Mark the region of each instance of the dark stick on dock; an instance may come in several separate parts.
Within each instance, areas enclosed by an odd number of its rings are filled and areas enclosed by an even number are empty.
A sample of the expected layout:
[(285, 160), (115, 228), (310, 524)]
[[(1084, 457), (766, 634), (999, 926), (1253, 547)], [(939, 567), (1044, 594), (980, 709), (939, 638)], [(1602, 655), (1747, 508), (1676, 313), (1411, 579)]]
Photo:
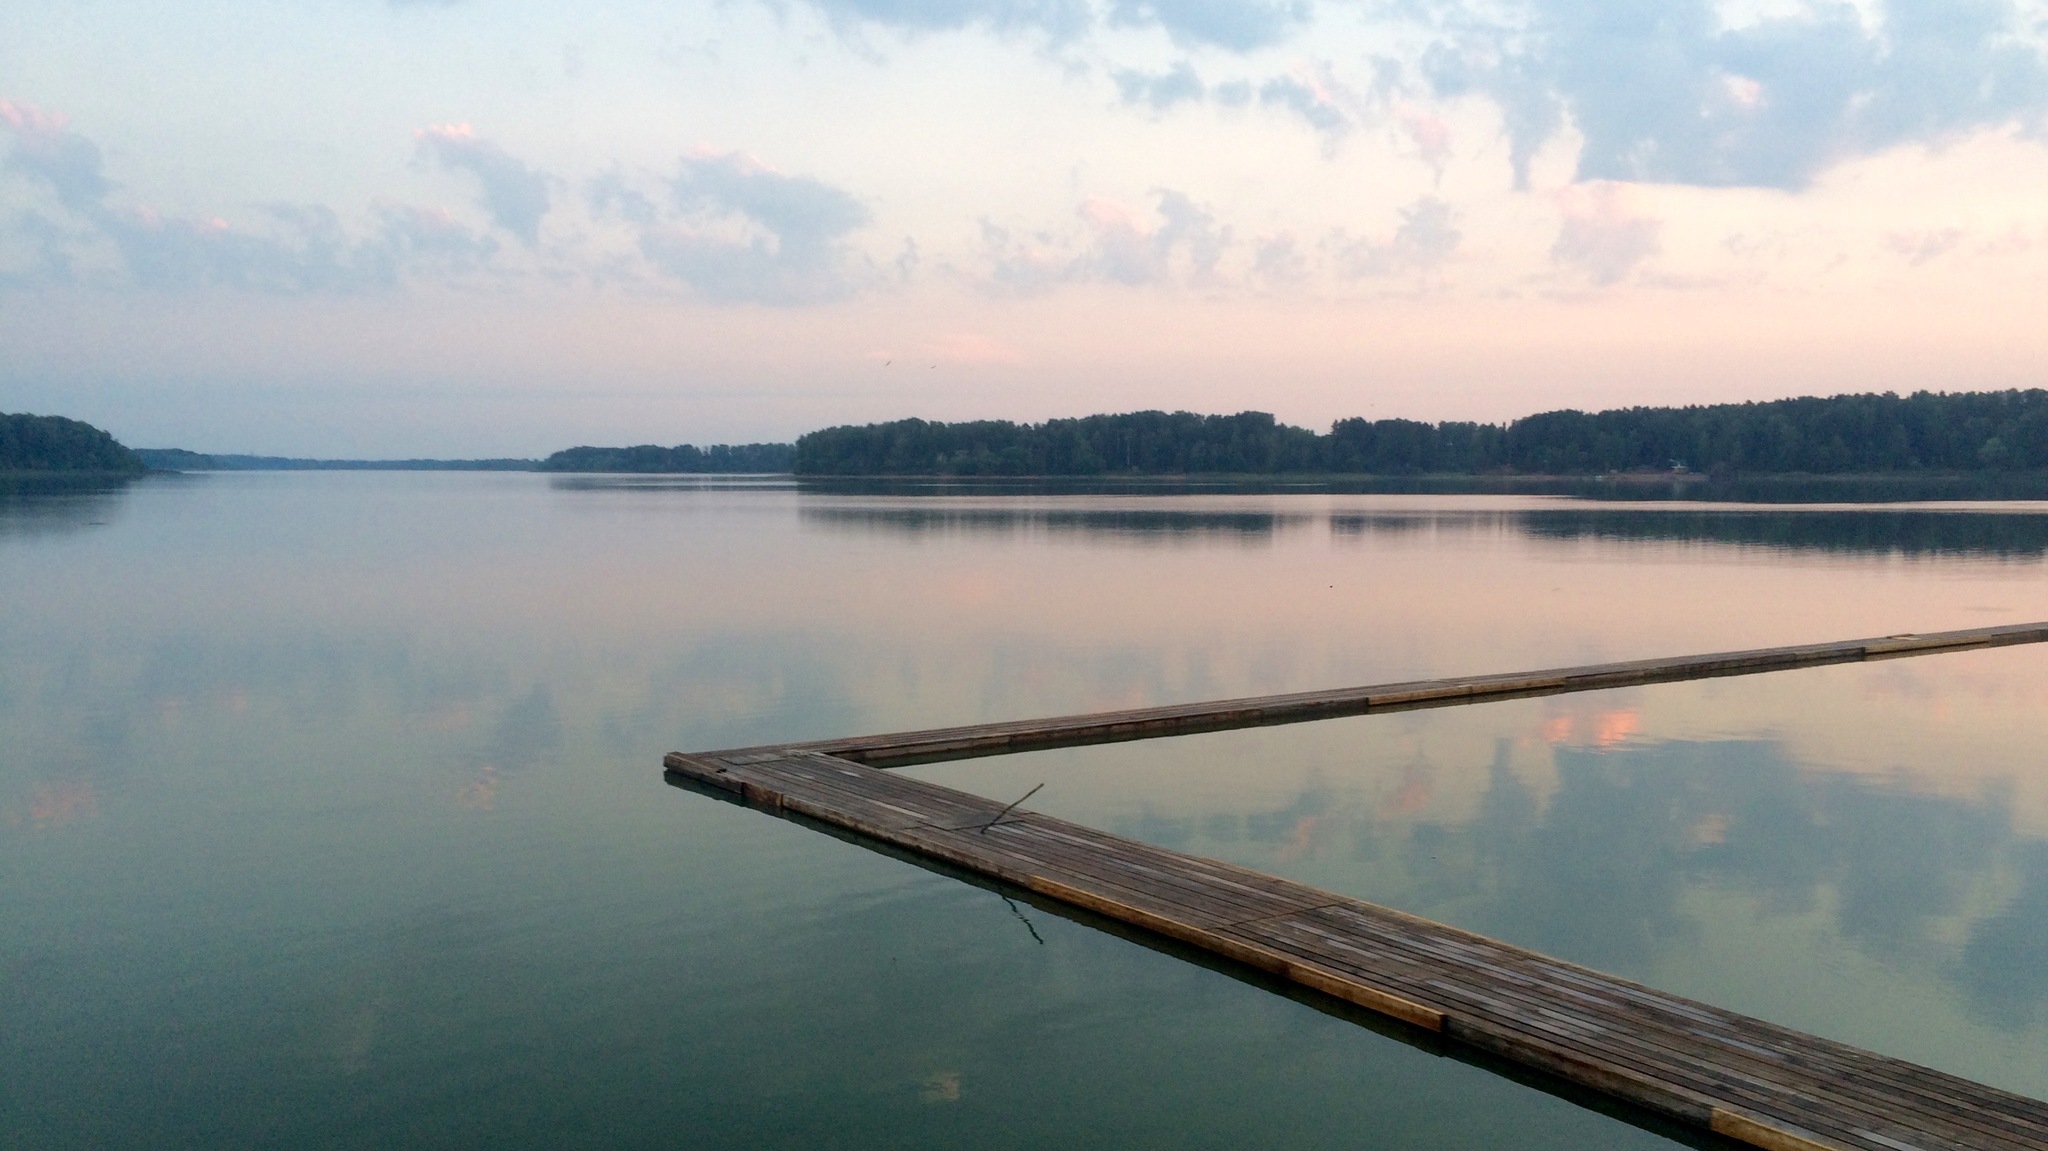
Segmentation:
[(989, 828), (993, 826), (1012, 810), (1021, 804), (1044, 787), (1044, 782), (1033, 787), (1022, 796), (999, 810), (993, 818), (979, 829), (981, 833), (985, 834)]
[(724, 794), (736, 802), (826, 826), (879, 849), (922, 857), (1206, 952), (1260, 974), (1386, 1017), (1404, 1027), (1618, 1100), (1687, 1128), (1778, 1151), (1954, 1151), (1995, 1148), (2048, 1149), (2048, 1104), (1662, 992), (1458, 929), (1237, 866), (1159, 848), (877, 769), (874, 765), (923, 762), (1349, 715), (2045, 641), (2048, 623), (1280, 696), (1055, 719), (665, 757), (671, 780)]

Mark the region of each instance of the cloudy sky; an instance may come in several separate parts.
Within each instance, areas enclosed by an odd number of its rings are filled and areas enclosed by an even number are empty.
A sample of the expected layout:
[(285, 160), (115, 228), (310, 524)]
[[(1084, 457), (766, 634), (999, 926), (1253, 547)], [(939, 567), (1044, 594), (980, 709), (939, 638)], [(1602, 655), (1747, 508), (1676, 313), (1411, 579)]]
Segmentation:
[(1026, 419), (1135, 408), (1260, 409), (1315, 427), (1345, 415), (1502, 419), (1546, 408), (1749, 399), (1853, 390), (2048, 387), (2048, 3), (2043, 0), (741, 0), (185, 0), (23, 0), (0, 7), (0, 408), (92, 419), (133, 445), (325, 455), (531, 455), (575, 443), (777, 440), (829, 423), (901, 417)]

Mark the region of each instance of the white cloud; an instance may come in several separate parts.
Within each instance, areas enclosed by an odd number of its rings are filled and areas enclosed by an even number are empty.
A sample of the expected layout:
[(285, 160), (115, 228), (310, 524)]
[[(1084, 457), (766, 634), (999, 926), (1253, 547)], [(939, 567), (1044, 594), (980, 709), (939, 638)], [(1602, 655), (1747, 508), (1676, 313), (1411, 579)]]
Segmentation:
[(386, 204), (378, 207), (375, 213), (381, 226), (380, 235), (395, 260), (402, 260), (416, 267), (430, 266), (446, 274), (460, 275), (484, 269), (499, 254), (500, 246), (496, 240), (460, 222), (446, 208), (432, 208), (406, 204)]
[(231, 227), (225, 220), (166, 217), (145, 211), (105, 213), (100, 225), (120, 251), (126, 269), (138, 285), (154, 289), (181, 289), (208, 285), (277, 293), (349, 293), (393, 286), (397, 274), (389, 252), (379, 245), (352, 240), (333, 211), (316, 205), (270, 205), (261, 210), (269, 226), (260, 232)]
[(48, 187), (62, 205), (74, 211), (89, 211), (99, 206), (113, 188), (103, 174), (103, 155), (95, 143), (70, 131), (64, 116), (29, 105), (0, 100), (0, 126), (13, 136), (15, 144), (4, 168)]
[(1094, 23), (1094, 15), (1086, 0), (810, 0), (811, 4), (837, 26), (849, 30), (870, 24), (915, 33), (951, 31), (979, 27), (999, 33), (1036, 32), (1056, 42), (1072, 41)]
[(1434, 196), (1424, 196), (1400, 211), (1401, 223), (1388, 240), (1351, 239), (1339, 231), (1328, 246), (1339, 275), (1352, 279), (1382, 277), (1437, 268), (1453, 255), (1464, 238), (1454, 223), (1455, 215), (1449, 204)]
[(532, 247), (539, 243), (539, 225), (551, 208), (547, 175), (526, 165), (489, 140), (478, 137), (469, 124), (448, 124), (421, 129), (416, 134), (420, 153), (438, 161), (443, 168), (467, 171), (479, 182), (480, 204), (496, 225)]
[(78, 279), (78, 246), (90, 238), (78, 229), (31, 210), (0, 226), (0, 289), (19, 289), (71, 284)]
[(1001, 34), (1032, 33), (1055, 45), (1069, 45), (1100, 28), (1157, 28), (1178, 45), (1248, 52), (1278, 44), (1308, 22), (1313, 12), (1306, 0), (1106, 0), (1101, 8), (1087, 0), (810, 0), (810, 4), (841, 30), (849, 33), (870, 25), (918, 35), (978, 28)]
[(1893, 232), (1886, 240), (1886, 248), (1902, 256), (1913, 266), (1922, 265), (1955, 249), (1965, 238), (1964, 230), (1954, 227), (1933, 230)]
[(1311, 8), (1304, 0), (1137, 0), (1113, 0), (1110, 10), (1110, 23), (1122, 25), (1156, 26), (1166, 31), (1176, 43), (1220, 48), (1243, 52), (1276, 44), (1310, 18)]
[(983, 241), (993, 287), (1025, 293), (1041, 292), (1063, 283), (1103, 282), (1134, 286), (1175, 283), (1203, 285), (1219, 282), (1218, 265), (1233, 244), (1232, 229), (1219, 225), (1212, 213), (1178, 190), (1156, 189), (1156, 208), (1153, 214), (1107, 198), (1090, 197), (1075, 209), (1083, 227), (1078, 237), (1055, 237), (1044, 232), (1021, 238), (984, 220)]
[(1259, 87), (1259, 98), (1263, 104), (1291, 109), (1318, 131), (1338, 135), (1351, 127), (1350, 119), (1328, 94), (1290, 75), (1269, 80)]
[(694, 155), (683, 159), (676, 177), (669, 184), (671, 210), (657, 217), (647, 215), (654, 201), (609, 184), (599, 187), (601, 199), (638, 223), (641, 252), (653, 267), (713, 300), (788, 305), (824, 303), (850, 297), (873, 270), (846, 242), (847, 236), (869, 223), (869, 210), (852, 194), (811, 177), (788, 175), (740, 153)]
[(1221, 83), (1214, 87), (1211, 95), (1218, 106), (1228, 108), (1244, 108), (1252, 102), (1255, 93), (1252, 85), (1249, 81), (1240, 79)]
[(1148, 107), (1156, 112), (1162, 112), (1184, 102), (1198, 102), (1204, 97), (1206, 89), (1194, 67), (1188, 61), (1180, 61), (1169, 71), (1159, 74), (1150, 74), (1133, 70), (1120, 70), (1112, 74), (1123, 103)]
[(1257, 94), (1262, 105), (1284, 108), (1295, 113), (1325, 138), (1325, 148), (1334, 146), (1335, 142), (1354, 127), (1354, 117), (1349, 109), (1358, 102), (1346, 87), (1337, 82), (1331, 69), (1326, 65), (1299, 68), (1296, 74), (1273, 77), (1260, 86)]
[(79, 283), (167, 292), (214, 286), (276, 295), (347, 294), (393, 290), (406, 272), (451, 275), (475, 272), (491, 262), (499, 248), (455, 220), (447, 211), (389, 203), (376, 209), (368, 231), (354, 232), (333, 209), (319, 204), (272, 203), (253, 206), (239, 225), (219, 215), (180, 215), (111, 202), (117, 186), (105, 176), (102, 150), (91, 140), (72, 131), (62, 116), (21, 104), (0, 102), (0, 123), (15, 139), (5, 169), (47, 189), (69, 217), (64, 221), (32, 210), (0, 224), (0, 239), (12, 255), (0, 265), (0, 286), (29, 287)]
[(1837, 161), (1904, 143), (1937, 143), (1969, 131), (2016, 122), (2039, 128), (2048, 112), (2048, 64), (2012, 0), (1883, 0), (1875, 27), (1853, 5), (1806, 1), (1730, 24), (1709, 0), (1529, 0), (1510, 19), (1475, 6), (1462, 9), (1421, 63), (1438, 95), (1484, 93), (1501, 106), (1519, 181), (1526, 184), (1530, 157), (1568, 125), (1582, 137), (1577, 178), (1799, 189)]
[(615, 166), (588, 183), (588, 198), (593, 212), (601, 216), (614, 215), (636, 226), (645, 227), (656, 223), (661, 218), (662, 210), (656, 201), (631, 185), (622, 168)]
[(1307, 281), (1309, 274), (1308, 263), (1294, 234), (1285, 232), (1261, 237), (1254, 241), (1252, 275), (1255, 280), (1268, 286), (1283, 288), (1297, 286)]
[[(453, 281), (508, 277), (500, 242), (444, 208), (387, 200), (375, 204), (353, 230), (332, 208), (303, 204), (258, 204), (240, 224), (219, 216), (186, 216), (112, 204), (101, 151), (94, 142), (71, 131), (60, 116), (15, 103), (0, 103), (0, 126), (14, 141), (3, 170), (43, 190), (63, 211), (24, 211), (0, 220), (0, 287), (17, 288), (79, 282), (166, 292), (213, 286), (272, 294), (351, 293), (394, 290), (410, 277)], [(495, 227), (518, 238), (529, 252), (524, 268), (558, 283), (628, 280), (651, 273), (682, 283), (712, 301), (800, 305), (840, 300), (880, 280), (871, 261), (848, 245), (846, 238), (869, 222), (868, 208), (851, 194), (811, 177), (787, 175), (740, 153), (689, 155), (655, 196), (640, 190), (617, 164), (586, 184), (591, 224), (568, 242), (539, 251), (539, 224), (553, 208), (546, 176), (460, 125), (424, 129), (414, 137), (418, 154), (478, 179), (480, 208)], [(894, 268), (899, 280), (911, 276), (918, 262), (916, 243), (907, 240)]]

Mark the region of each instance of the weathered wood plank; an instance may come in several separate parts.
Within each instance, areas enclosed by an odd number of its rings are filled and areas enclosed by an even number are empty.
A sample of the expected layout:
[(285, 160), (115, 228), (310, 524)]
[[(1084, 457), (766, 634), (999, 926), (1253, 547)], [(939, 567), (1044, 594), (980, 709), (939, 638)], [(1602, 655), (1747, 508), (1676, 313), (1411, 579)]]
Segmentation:
[(2048, 1151), (2048, 1105), (1664, 993), (1450, 927), (1218, 861), (1202, 859), (1024, 811), (1012, 811), (984, 833), (980, 824), (1004, 811), (1003, 803), (884, 772), (809, 748), (794, 752), (670, 756), (669, 770), (756, 807), (795, 814), (1111, 919), (1633, 1105), (1698, 1130), (1768, 1148), (1876, 1151), (2006, 1148)]
[(1677, 997), (1478, 935), (1236, 866), (1117, 837), (941, 786), (887, 774), (878, 767), (1485, 701), (2048, 641), (2048, 622), (1220, 701), (665, 757), (670, 776), (764, 810), (801, 817), (881, 849), (930, 860), (1188, 947), (1251, 971), (1468, 1046), (1502, 1062), (1620, 1100), (1689, 1129), (1783, 1151), (2048, 1150), (2048, 1104)]
[(745, 756), (810, 751), (876, 766), (894, 766), (1301, 722), (1377, 712), (1407, 710), (1703, 678), (1753, 674), (1836, 664), (2048, 641), (2048, 622), (1600, 664), (1568, 668), (1377, 685), (848, 738), (708, 753), (698, 758), (722, 758), (738, 764)]

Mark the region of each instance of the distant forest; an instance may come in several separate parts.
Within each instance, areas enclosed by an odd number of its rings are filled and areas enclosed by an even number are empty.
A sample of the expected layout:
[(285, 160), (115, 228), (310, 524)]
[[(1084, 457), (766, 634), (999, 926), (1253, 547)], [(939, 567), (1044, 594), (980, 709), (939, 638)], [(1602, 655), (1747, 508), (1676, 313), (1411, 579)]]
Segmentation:
[(800, 475), (1020, 475), (1353, 473), (1382, 475), (1481, 474), (1589, 475), (1612, 472), (1667, 471), (1836, 474), (2048, 468), (2048, 390), (1978, 393), (1867, 394), (1675, 408), (1638, 407), (1597, 412), (1553, 411), (1501, 424), (1339, 419), (1328, 434), (1279, 423), (1267, 412), (1220, 415), (1152, 411), (1021, 424), (1004, 421), (941, 423), (915, 419), (823, 429), (798, 438), (793, 470)]
[(1501, 424), (1341, 418), (1327, 434), (1280, 423), (1267, 412), (1222, 415), (1150, 411), (1019, 424), (1007, 421), (933, 422), (916, 419), (822, 429), (785, 443), (570, 448), (540, 460), (313, 460), (195, 453), (177, 449), (129, 450), (99, 428), (63, 417), (0, 414), (0, 472), (140, 473), (147, 468), (196, 470), (291, 469), (523, 470), (628, 473), (794, 473), (810, 476), (1058, 476), (1167, 475), (1577, 476), (1685, 471), (1716, 476), (2048, 472), (2048, 390), (1979, 393), (1866, 394), (1702, 406), (1547, 412)]
[(522, 458), (462, 459), (388, 459), (378, 460), (305, 458), (195, 452), (183, 449), (161, 449), (139, 448), (135, 453), (153, 470), (178, 471), (306, 471), (317, 470), (370, 471), (532, 471), (538, 466), (535, 460)]
[(0, 473), (35, 472), (76, 472), (122, 474), (137, 474), (147, 470), (143, 461), (110, 434), (87, 423), (63, 417), (0, 413)]
[(786, 473), (792, 470), (798, 448), (788, 443), (756, 443), (737, 445), (720, 444), (702, 448), (686, 444), (669, 447), (646, 445), (618, 448), (581, 446), (559, 451), (539, 463), (538, 470), (556, 472), (663, 473)]

